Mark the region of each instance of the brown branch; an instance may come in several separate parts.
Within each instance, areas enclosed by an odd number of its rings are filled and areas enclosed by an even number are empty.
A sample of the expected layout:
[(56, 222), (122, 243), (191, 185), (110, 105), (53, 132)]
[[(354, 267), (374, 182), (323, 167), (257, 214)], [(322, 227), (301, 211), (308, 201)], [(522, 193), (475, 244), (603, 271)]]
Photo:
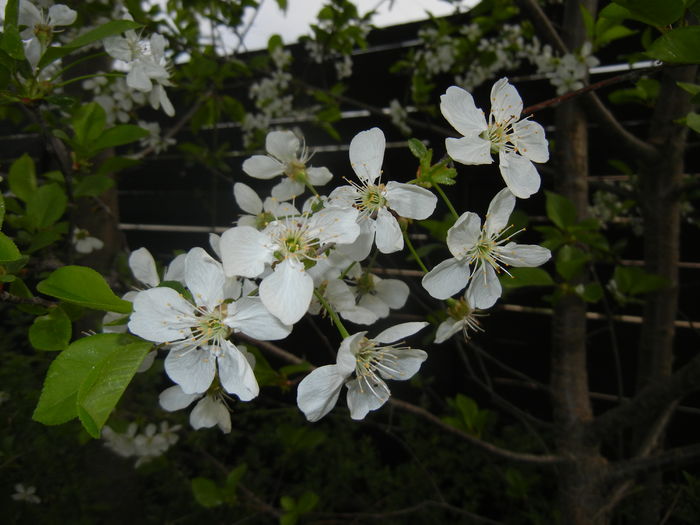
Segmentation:
[[(420, 417), (447, 431), (460, 437), (474, 446), (501, 458), (517, 462), (538, 465), (557, 465), (564, 462), (565, 458), (554, 455), (540, 455), (516, 452), (505, 449), (484, 441), (476, 437), (446, 423), (425, 409), (393, 397), (387, 402), (397, 408), (404, 410)], [(255, 339), (242, 333), (236, 333), (238, 338), (253, 344), (270, 353), (293, 364), (299, 364), (306, 361), (272, 343)], [(317, 368), (312, 365), (312, 369)]]
[(700, 461), (700, 444), (694, 444), (689, 446), (674, 448), (649, 457), (638, 458), (617, 462), (610, 465), (607, 477), (607, 481), (612, 482), (620, 480), (632, 478), (645, 474), (676, 468)]
[(17, 296), (5, 291), (0, 291), (0, 301), (15, 304), (25, 304), (38, 305), (46, 307), (52, 307), (57, 306), (58, 303), (44, 299), (40, 297), (29, 297), (29, 298)]

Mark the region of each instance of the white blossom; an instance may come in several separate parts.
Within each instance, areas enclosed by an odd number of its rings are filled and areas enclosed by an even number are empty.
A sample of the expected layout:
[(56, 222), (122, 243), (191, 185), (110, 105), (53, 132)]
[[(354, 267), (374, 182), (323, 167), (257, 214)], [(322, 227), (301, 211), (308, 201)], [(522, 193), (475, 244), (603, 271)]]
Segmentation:
[(455, 161), (465, 164), (488, 164), (493, 162), (491, 154), (498, 154), (500, 171), (507, 186), (514, 195), (520, 198), (527, 198), (540, 189), (540, 177), (532, 162), (546, 162), (549, 157), (548, 146), (542, 126), (527, 119), (519, 119), (524, 105), (516, 89), (504, 78), (496, 82), (491, 91), (492, 108), (487, 122), (483, 111), (475, 106), (471, 93), (452, 85), (441, 97), (441, 110), (444, 117), (464, 136), (460, 138), (447, 138), (445, 143), (448, 153)]
[(27, 27), (19, 34), (25, 42), (25, 55), (32, 68), (36, 68), (42, 56), (51, 42), (58, 26), (65, 26), (72, 25), (77, 17), (77, 12), (62, 4), (57, 4), (50, 7), (47, 14), (40, 10), (28, 0), (21, 0), (19, 7), (18, 25)]
[(73, 232), (72, 242), (76, 251), (81, 254), (88, 254), (94, 251), (102, 249), (104, 245), (103, 241), (95, 237), (90, 236), (88, 231), (84, 229), (75, 228)]
[(159, 397), (159, 403), (164, 410), (173, 411), (184, 409), (196, 400), (199, 400), (190, 414), (190, 425), (196, 430), (203, 428), (210, 428), (217, 425), (223, 433), (229, 433), (231, 430), (231, 421), (230, 412), (221, 393), (193, 394), (186, 394), (179, 385), (174, 385), (161, 393)]
[(23, 501), (28, 503), (37, 504), (41, 503), (41, 500), (36, 493), (36, 487), (29, 485), (25, 486), (23, 483), (18, 483), (14, 485), (15, 492), (12, 496), (12, 499), (16, 501)]

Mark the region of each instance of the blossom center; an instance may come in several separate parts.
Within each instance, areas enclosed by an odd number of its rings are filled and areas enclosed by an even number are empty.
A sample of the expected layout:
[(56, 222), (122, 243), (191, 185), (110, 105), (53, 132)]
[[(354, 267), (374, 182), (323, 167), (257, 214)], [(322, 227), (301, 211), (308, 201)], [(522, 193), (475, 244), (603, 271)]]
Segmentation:
[(221, 304), (210, 311), (203, 306), (198, 307), (195, 312), (195, 324), (191, 328), (192, 335), (190, 340), (198, 346), (201, 346), (213, 341), (218, 346), (231, 335), (232, 329), (224, 323), (227, 313), (227, 304)]
[(366, 389), (378, 398), (382, 400), (382, 390), (386, 396), (389, 394), (389, 390), (379, 374), (383, 372), (390, 375), (398, 375), (398, 370), (393, 366), (398, 361), (394, 353), (395, 348), (390, 346), (386, 347), (379, 346), (376, 341), (363, 338), (355, 355), (356, 361), (356, 366), (355, 371), (359, 386), (360, 391), (364, 393)]

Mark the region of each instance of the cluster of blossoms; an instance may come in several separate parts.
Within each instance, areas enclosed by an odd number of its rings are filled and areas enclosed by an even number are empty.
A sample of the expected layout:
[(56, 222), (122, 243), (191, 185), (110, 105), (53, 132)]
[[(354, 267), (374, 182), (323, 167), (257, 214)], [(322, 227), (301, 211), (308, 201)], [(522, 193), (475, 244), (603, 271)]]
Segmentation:
[(14, 485), (15, 493), (11, 496), (13, 500), (27, 502), (25, 503), (37, 504), (41, 503), (41, 499), (36, 493), (36, 487), (29, 485), (26, 486), (22, 483), (18, 483)]
[[(152, 258), (146, 250), (136, 250), (129, 261), (136, 279), (149, 287), (128, 298), (134, 305), (127, 327), (132, 333), (167, 349), (165, 371), (174, 384), (160, 394), (160, 406), (170, 412), (195, 404), (189, 416), (193, 428), (218, 426), (224, 433), (232, 430), (229, 406), (236, 399), (247, 403), (259, 394), (254, 357), (240, 341), (241, 337), (268, 341), (284, 339), (305, 315), (329, 315), (343, 336), (335, 363), (314, 369), (297, 387), (298, 406), (311, 422), (323, 418), (335, 405), (344, 386), (347, 390), (347, 403), (352, 419), (361, 419), (387, 402), (391, 394), (386, 380), (407, 380), (417, 373), (428, 353), (405, 345), (405, 340), (429, 324), (424, 322), (399, 323), (370, 338), (367, 331), (348, 333), (340, 319), (360, 325), (371, 325), (407, 303), (410, 287), (396, 279), (382, 279), (363, 263), (373, 253), (391, 254), (404, 249), (406, 220), (426, 220), (436, 209), (437, 197), (425, 187), (385, 179), (382, 168), (386, 144), (384, 133), (377, 127), (356, 134), (349, 146), (350, 167), (356, 176), (322, 196), (316, 189), (329, 183), (334, 176), (327, 168), (309, 166), (311, 156), (302, 140), (292, 131), (272, 131), (266, 136), (266, 153), (251, 156), (241, 166), (248, 176), (261, 180), (281, 178), (264, 200), (249, 186), (238, 181), (233, 188), (234, 196), (243, 213), (236, 225), (210, 240), (216, 259), (201, 248), (194, 248), (172, 262), (168, 279), (178, 281), (180, 289), (161, 283)], [(452, 256), (425, 274), (421, 285), (435, 298), (447, 301), (448, 319), (438, 327), (435, 342), (443, 342), (456, 333), (481, 330), (477, 317), (502, 296), (498, 275), (510, 266), (538, 266), (550, 259), (550, 251), (539, 246), (515, 244), (508, 222), (518, 197), (527, 198), (538, 190), (541, 183), (533, 162), (546, 162), (549, 153), (542, 126), (521, 116), (523, 104), (515, 88), (502, 78), (492, 87), (492, 106), (488, 121), (469, 93), (453, 85), (441, 98), (442, 114), (464, 137), (446, 139), (447, 154), (462, 164), (489, 164), (497, 153), (500, 171), (507, 186), (492, 199), (484, 224), (475, 212), (464, 212), (447, 233), (447, 246)], [(313, 195), (299, 206), (295, 200), (308, 189)], [(466, 288), (463, 298), (451, 297)]]
[(589, 70), (599, 64), (599, 60), (591, 54), (592, 50), (590, 42), (585, 42), (577, 53), (569, 53), (559, 57), (554, 55), (550, 45), (544, 45), (538, 52), (531, 54), (531, 61), (538, 67), (538, 72), (544, 74), (550, 79), (550, 83), (557, 89), (557, 94), (560, 95), (583, 88), (584, 82), (588, 75)]
[(27, 26), (20, 34), (24, 44), (25, 56), (32, 68), (36, 68), (42, 56), (51, 43), (55, 32), (61, 27), (73, 25), (77, 17), (77, 12), (62, 4), (57, 4), (50, 7), (46, 13), (27, 0), (21, 0), (19, 7), (19, 15), (18, 22), (20, 26)]
[(108, 426), (102, 428), (102, 437), (105, 446), (118, 455), (125, 458), (136, 458), (135, 468), (163, 454), (178, 441), (179, 437), (176, 432), (180, 430), (180, 425), (171, 426), (164, 420), (159, 426), (149, 422), (142, 433), (137, 433), (138, 425), (132, 422), (124, 433), (118, 433)]

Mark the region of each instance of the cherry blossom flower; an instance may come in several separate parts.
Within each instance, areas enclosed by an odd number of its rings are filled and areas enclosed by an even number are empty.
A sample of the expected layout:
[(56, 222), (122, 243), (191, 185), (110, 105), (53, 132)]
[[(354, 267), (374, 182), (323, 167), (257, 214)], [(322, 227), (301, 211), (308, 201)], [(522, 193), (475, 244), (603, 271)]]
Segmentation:
[(253, 337), (266, 340), (281, 339), (288, 335), (291, 328), (282, 324), (267, 311), (258, 298), (244, 296), (230, 303), (225, 296), (224, 290), (226, 279), (221, 264), (213, 259), (202, 248), (194, 248), (187, 255), (185, 262), (185, 281), (194, 301), (194, 305), (172, 288), (164, 287), (153, 288), (140, 292), (134, 300), (134, 308), (128, 325), (131, 332), (147, 340), (171, 345), (171, 349), (165, 361), (165, 369), (168, 376), (188, 394), (206, 392), (216, 376), (226, 392), (235, 394), (244, 402), (257, 396), (259, 388), (251, 367), (244, 355), (228, 338), (236, 332), (243, 332)]
[(381, 169), (386, 143), (384, 133), (377, 127), (358, 133), (351, 142), (349, 152), (351, 165), (360, 182), (336, 188), (329, 197), (330, 206), (353, 207), (359, 210), (358, 222), (361, 228), (361, 233), (356, 242), (341, 250), (354, 260), (360, 261), (367, 257), (374, 242), (381, 253), (392, 253), (403, 249), (404, 243), (400, 226), (393, 212), (402, 217), (422, 220), (427, 218), (434, 212), (438, 198), (427, 189), (414, 185), (390, 181), (385, 184), (381, 182)]
[(88, 231), (84, 229), (75, 228), (73, 234), (72, 242), (77, 253), (84, 254), (88, 254), (96, 250), (102, 249), (104, 245), (103, 241), (95, 237), (90, 236)]
[(16, 501), (24, 501), (28, 503), (37, 504), (41, 503), (41, 499), (36, 495), (36, 487), (29, 485), (25, 487), (25, 485), (21, 483), (14, 484), (15, 493), (12, 495), (12, 499)]
[(248, 226), (236, 226), (223, 233), (220, 244), (223, 265), (226, 275), (253, 278), (263, 275), (268, 265), (272, 265), (273, 271), (264, 277), (259, 288), (260, 298), (267, 309), (285, 324), (295, 324), (309, 308), (314, 288), (313, 278), (307, 274), (306, 269), (325, 257), (325, 251), (335, 244), (345, 244), (353, 242), (360, 232), (356, 222), (357, 209), (340, 209), (331, 207), (322, 210), (310, 216), (306, 214), (295, 217), (288, 217), (271, 222), (262, 232)]
[(347, 403), (353, 420), (361, 420), (371, 411), (379, 408), (390, 398), (390, 391), (384, 379), (406, 380), (416, 374), (427, 355), (426, 351), (391, 344), (416, 333), (428, 324), (424, 322), (411, 322), (397, 325), (383, 331), (371, 340), (365, 337), (366, 332), (360, 332), (345, 338), (340, 345), (336, 364), (323, 366), (314, 370), (300, 382), (297, 392), (297, 404), (308, 420), (314, 422), (325, 416), (335, 405), (343, 385), (348, 386)]
[(77, 17), (77, 12), (62, 4), (57, 4), (50, 7), (47, 15), (27, 0), (21, 0), (19, 7), (18, 25), (27, 27), (19, 34), (25, 42), (25, 55), (32, 68), (36, 68), (42, 56), (51, 42), (56, 27), (72, 25)]
[(472, 95), (459, 87), (451, 86), (441, 97), (441, 112), (454, 128), (462, 134), (462, 138), (447, 138), (445, 144), (449, 156), (458, 162), (469, 165), (478, 164), (489, 164), (493, 162), (491, 154), (498, 154), (500, 172), (507, 186), (516, 197), (527, 198), (539, 190), (540, 184), (540, 177), (532, 162), (545, 163), (549, 158), (548, 146), (542, 126), (527, 119), (520, 119), (523, 107), (522, 100), (514, 86), (508, 83), (507, 78), (502, 78), (493, 85), (491, 92), (492, 109), (487, 122), (483, 111), (476, 107)]
[[(467, 302), (475, 308), (482, 309), (490, 308), (501, 295), (502, 289), (496, 273), (502, 270), (507, 273), (506, 266), (525, 267), (536, 267), (549, 260), (551, 254), (548, 249), (535, 245), (519, 245), (513, 242), (508, 242), (516, 232), (508, 233), (507, 222), (515, 205), (515, 196), (506, 187), (492, 199), (482, 229), (480, 216), (471, 212), (464, 212), (448, 231), (447, 236), (448, 248), (454, 257), (440, 263), (422, 278), (422, 286), (436, 299), (446, 299), (468, 286), (465, 296)], [(473, 273), (469, 273), (471, 264), (475, 265)]]
[(481, 315), (478, 311), (470, 306), (464, 298), (458, 300), (448, 299), (447, 319), (440, 324), (437, 329), (434, 342), (437, 344), (443, 343), (455, 334), (461, 331), (465, 340), (470, 340), (469, 331), (480, 332), (484, 331), (478, 319)]
[(217, 425), (223, 433), (230, 433), (231, 429), (231, 419), (230, 412), (225, 402), (221, 392), (209, 392), (206, 394), (186, 394), (179, 385), (174, 385), (161, 393), (159, 397), (159, 403), (162, 408), (170, 412), (186, 408), (195, 400), (199, 400), (190, 414), (190, 425), (196, 430), (203, 428), (210, 428)]
[(272, 188), (271, 196), (281, 201), (288, 200), (301, 194), (307, 184), (315, 186), (324, 185), (332, 179), (332, 173), (325, 167), (318, 168), (306, 166), (311, 156), (306, 148), (292, 131), (271, 131), (266, 138), (266, 149), (269, 155), (255, 155), (243, 162), (242, 170), (251, 177), (259, 179), (271, 179), (279, 175), (286, 175), (285, 179)]
[(238, 182), (234, 184), (234, 197), (237, 204), (247, 215), (242, 215), (238, 220), (237, 225), (241, 226), (246, 225), (262, 230), (278, 217), (293, 216), (299, 215), (299, 211), (291, 203), (282, 201), (273, 197), (267, 197), (263, 202), (256, 192), (246, 184)]

